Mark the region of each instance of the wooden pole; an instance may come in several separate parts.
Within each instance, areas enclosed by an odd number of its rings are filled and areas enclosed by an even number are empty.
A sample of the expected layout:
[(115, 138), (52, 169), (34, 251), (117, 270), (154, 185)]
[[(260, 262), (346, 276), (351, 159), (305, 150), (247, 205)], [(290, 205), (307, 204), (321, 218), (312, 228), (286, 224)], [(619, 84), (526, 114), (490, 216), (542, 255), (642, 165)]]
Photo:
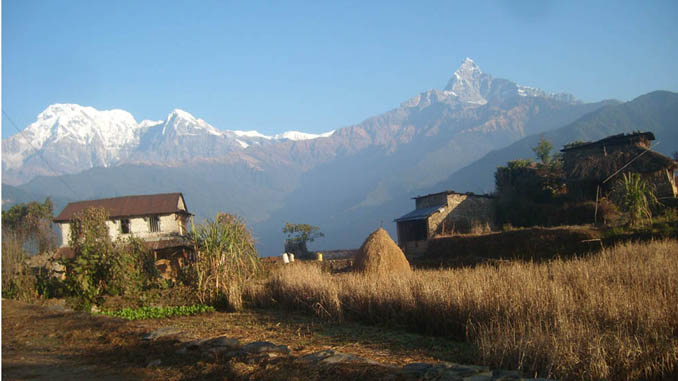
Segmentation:
[(596, 196), (595, 208), (594, 215), (594, 226), (597, 225), (597, 216), (599, 197), (600, 189), (600, 185), (597, 185)]

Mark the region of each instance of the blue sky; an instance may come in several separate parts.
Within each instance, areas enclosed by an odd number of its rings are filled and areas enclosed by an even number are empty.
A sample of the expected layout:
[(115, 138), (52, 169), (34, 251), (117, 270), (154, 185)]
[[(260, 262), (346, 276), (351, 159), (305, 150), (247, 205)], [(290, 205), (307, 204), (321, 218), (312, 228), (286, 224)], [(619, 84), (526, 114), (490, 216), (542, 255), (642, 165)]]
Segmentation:
[[(485, 72), (523, 84), (557, 92), (569, 92), (586, 102), (612, 98), (627, 100), (657, 89), (678, 91), (678, 1), (481, 1), (477, 2), (443, 1), (236, 2), (220, 1), (56, 1), (6, 0), (2, 2), (2, 109), (23, 129), (45, 108), (52, 103), (76, 103), (102, 109), (120, 108), (131, 112), (137, 120), (162, 119), (174, 108), (183, 109), (221, 129), (255, 129), (268, 135), (292, 129), (318, 133), (361, 122), (365, 118), (390, 110), (409, 98), (431, 88), (443, 88), (464, 57), (471, 57)], [(2, 115), (2, 138), (17, 133)]]

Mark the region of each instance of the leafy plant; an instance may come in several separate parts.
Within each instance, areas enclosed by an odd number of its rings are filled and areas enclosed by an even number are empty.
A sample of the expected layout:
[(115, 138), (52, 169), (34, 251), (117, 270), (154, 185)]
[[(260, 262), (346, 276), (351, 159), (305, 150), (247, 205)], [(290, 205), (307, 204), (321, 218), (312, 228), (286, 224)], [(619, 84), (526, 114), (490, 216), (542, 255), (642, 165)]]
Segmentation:
[(159, 274), (157, 269), (152, 251), (148, 249), (140, 239), (133, 237), (129, 237), (124, 240), (119, 240), (114, 242), (111, 253), (107, 261), (108, 271), (108, 278), (106, 281), (106, 293), (110, 295), (129, 294), (137, 294), (142, 291), (158, 284)]
[(318, 238), (324, 237), (324, 233), (320, 232), (319, 227), (306, 224), (292, 224), (287, 222), (281, 231), (288, 235), (285, 244), (285, 251), (294, 253), (300, 257), (309, 257), (310, 254), (307, 248), (307, 242), (312, 242)]
[(536, 155), (542, 164), (549, 164), (551, 157), (551, 152), (553, 148), (553, 144), (544, 138), (544, 135), (541, 135), (538, 145), (532, 148), (532, 150)]
[(157, 319), (184, 316), (188, 316), (215, 311), (214, 307), (201, 304), (196, 305), (186, 306), (158, 307), (125, 308), (114, 311), (103, 311), (97, 312), (94, 314), (115, 317), (131, 320)]
[(65, 283), (67, 291), (75, 298), (76, 307), (86, 309), (93, 304), (101, 304), (103, 295), (136, 294), (142, 290), (153, 285), (158, 276), (151, 253), (140, 240), (132, 238), (124, 241), (120, 240), (113, 243), (110, 239), (107, 223), (108, 215), (105, 209), (99, 208), (88, 208), (75, 214), (70, 225), (71, 232), (70, 245), (75, 254), (74, 258), (61, 260), (66, 268), (66, 278)]
[(652, 215), (652, 207), (659, 203), (655, 195), (655, 191), (654, 186), (645, 180), (637, 173), (624, 173), (620, 179), (615, 184), (612, 190), (611, 197), (613, 201), (627, 216), (630, 225), (633, 226), (639, 223), (645, 218), (651, 221)]
[(194, 227), (190, 235), (194, 244), (197, 260), (186, 270), (188, 282), (194, 287), (198, 299), (201, 303), (224, 304), (230, 309), (235, 310), (242, 308), (242, 291), (245, 283), (252, 280), (262, 269), (252, 234), (242, 218), (229, 214), (219, 213), (214, 221), (209, 220), (205, 223)]
[(101, 208), (87, 208), (75, 214), (70, 224), (70, 240), (69, 244), (76, 255), (71, 259), (64, 259), (63, 263), (66, 268), (66, 288), (75, 298), (76, 307), (86, 309), (93, 304), (98, 304), (104, 292), (105, 281), (108, 277), (107, 271), (108, 267), (106, 262), (112, 250), (112, 246), (107, 225), (108, 214), (106, 210)]

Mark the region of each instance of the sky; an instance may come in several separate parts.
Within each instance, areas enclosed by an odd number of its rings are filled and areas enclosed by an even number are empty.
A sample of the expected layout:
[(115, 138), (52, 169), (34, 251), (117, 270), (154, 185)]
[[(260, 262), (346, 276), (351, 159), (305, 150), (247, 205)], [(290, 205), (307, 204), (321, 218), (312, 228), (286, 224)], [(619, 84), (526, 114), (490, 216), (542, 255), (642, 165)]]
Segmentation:
[(256, 130), (269, 135), (290, 130), (319, 133), (354, 124), (394, 108), (411, 97), (432, 88), (442, 89), (466, 56), (472, 58), (487, 74), (553, 92), (569, 92), (584, 101), (615, 99), (626, 101), (654, 90), (678, 90), (678, 1), (384, 1), (241, 1), (68, 1), (2, 0), (2, 138), (16, 134), (10, 118), (21, 130), (34, 121), (40, 112), (53, 103), (75, 103), (103, 110), (118, 109), (129, 111), (137, 121), (163, 119), (175, 108), (183, 109), (220, 129)]

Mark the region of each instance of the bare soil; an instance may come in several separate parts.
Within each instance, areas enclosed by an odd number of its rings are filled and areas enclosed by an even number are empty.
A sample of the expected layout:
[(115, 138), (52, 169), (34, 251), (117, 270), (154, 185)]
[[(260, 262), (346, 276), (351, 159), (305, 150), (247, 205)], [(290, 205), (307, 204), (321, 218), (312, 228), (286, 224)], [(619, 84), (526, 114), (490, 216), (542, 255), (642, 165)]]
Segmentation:
[[(243, 343), (255, 341), (268, 341), (289, 346), (295, 357), (329, 348), (360, 356), (387, 365), (403, 365), (408, 363), (448, 361), (460, 363), (473, 363), (473, 355), (467, 345), (442, 338), (424, 336), (405, 332), (396, 328), (390, 329), (345, 322), (340, 323), (280, 310), (251, 310), (235, 313), (218, 312), (196, 316), (131, 322), (125, 320), (70, 311), (53, 302), (40, 305), (2, 299), (2, 380), (61, 380), (84, 379), (114, 380), (147, 379), (187, 380), (194, 379), (329, 379), (379, 378), (388, 377), (388, 367), (366, 368), (364, 364), (344, 365), (320, 372), (293, 361), (284, 359), (251, 363), (237, 363), (199, 355), (176, 353), (186, 340), (224, 335), (238, 339)], [(171, 327), (181, 331), (181, 335), (162, 338), (152, 341), (143, 339), (146, 334), (160, 327)]]

